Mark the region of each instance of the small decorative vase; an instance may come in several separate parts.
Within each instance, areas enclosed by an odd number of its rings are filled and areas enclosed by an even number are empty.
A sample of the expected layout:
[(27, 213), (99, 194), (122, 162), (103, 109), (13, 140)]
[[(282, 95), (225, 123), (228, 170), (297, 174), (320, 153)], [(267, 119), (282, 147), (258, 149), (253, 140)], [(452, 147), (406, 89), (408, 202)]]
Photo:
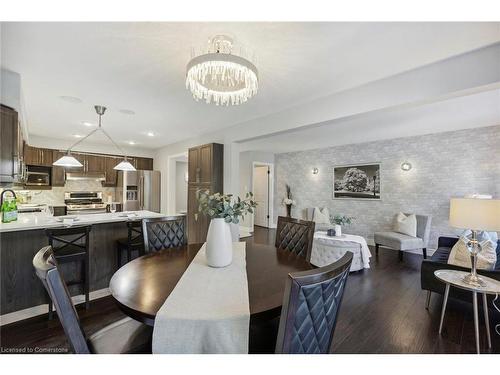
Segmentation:
[(229, 223), (232, 240), (233, 244), (235, 242), (239, 242), (240, 238), (240, 231), (239, 224)]
[(340, 225), (335, 225), (335, 236), (341, 236), (342, 234), (342, 230)]
[(207, 236), (206, 249), (206, 258), (209, 266), (218, 268), (230, 265), (232, 261), (232, 241), (230, 225), (222, 218), (213, 218), (210, 223)]
[(292, 205), (286, 205), (286, 209), (287, 217), (291, 217), (291, 211)]

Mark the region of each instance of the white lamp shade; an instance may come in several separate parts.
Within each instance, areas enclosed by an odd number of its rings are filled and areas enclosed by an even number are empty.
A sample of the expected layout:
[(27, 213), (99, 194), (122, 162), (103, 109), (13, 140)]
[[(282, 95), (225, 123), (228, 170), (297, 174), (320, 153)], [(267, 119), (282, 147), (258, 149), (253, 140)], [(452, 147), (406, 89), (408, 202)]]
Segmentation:
[(458, 228), (475, 230), (494, 231), (500, 231), (500, 200), (496, 199), (459, 198), (452, 198), (450, 201), (450, 211), (449, 218), (451, 226)]
[(115, 170), (128, 171), (135, 171), (136, 169), (130, 162), (125, 159), (118, 164), (114, 167)]
[(69, 154), (63, 156), (54, 162), (53, 163), (54, 166), (69, 167), (83, 167), (83, 165), (75, 158)]

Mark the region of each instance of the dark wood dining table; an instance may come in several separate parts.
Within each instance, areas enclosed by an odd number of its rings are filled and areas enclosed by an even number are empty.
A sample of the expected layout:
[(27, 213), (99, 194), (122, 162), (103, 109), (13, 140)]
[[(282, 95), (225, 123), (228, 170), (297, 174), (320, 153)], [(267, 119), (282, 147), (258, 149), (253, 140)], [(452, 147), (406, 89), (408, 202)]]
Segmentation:
[[(109, 287), (112, 296), (125, 314), (148, 325), (153, 326), (156, 314), (174, 288), (203, 244), (190, 244), (177, 248), (167, 249), (145, 255), (133, 260), (120, 268), (112, 277)], [(312, 267), (305, 259), (297, 256), (289, 251), (277, 249), (273, 246), (246, 241), (246, 264), (251, 320), (269, 319), (280, 315), (286, 279), (289, 273), (311, 269)]]

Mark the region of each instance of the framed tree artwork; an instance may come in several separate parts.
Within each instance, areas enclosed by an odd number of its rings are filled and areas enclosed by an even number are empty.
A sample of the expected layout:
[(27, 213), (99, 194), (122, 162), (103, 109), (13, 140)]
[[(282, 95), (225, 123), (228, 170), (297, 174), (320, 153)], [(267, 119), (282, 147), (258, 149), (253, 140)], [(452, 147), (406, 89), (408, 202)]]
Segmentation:
[(380, 163), (374, 163), (370, 164), (349, 165), (341, 166), (334, 166), (333, 175), (333, 199), (352, 199), (375, 200), (380, 200), (381, 198)]

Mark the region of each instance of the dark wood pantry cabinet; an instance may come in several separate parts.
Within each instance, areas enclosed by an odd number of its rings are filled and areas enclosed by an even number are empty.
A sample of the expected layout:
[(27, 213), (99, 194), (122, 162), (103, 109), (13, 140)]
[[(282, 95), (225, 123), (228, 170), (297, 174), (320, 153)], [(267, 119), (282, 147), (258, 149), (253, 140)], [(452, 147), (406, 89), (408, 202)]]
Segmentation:
[(209, 218), (198, 212), (198, 207), (197, 192), (201, 190), (206, 190), (212, 193), (218, 192), (223, 193), (223, 144), (211, 143), (189, 149), (188, 154), (188, 204), (187, 223), (188, 243), (201, 243), (205, 242), (209, 224)]

